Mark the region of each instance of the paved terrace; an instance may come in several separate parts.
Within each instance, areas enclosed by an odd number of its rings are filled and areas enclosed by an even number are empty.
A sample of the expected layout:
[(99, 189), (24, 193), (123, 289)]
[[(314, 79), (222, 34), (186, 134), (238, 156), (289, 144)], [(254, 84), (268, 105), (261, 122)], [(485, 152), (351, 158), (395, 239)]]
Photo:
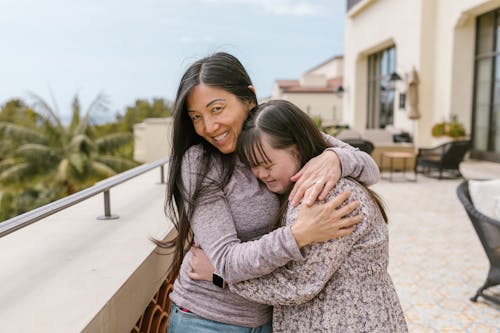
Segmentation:
[[(119, 220), (99, 221), (94, 218), (102, 213), (102, 196), (97, 196), (0, 239), (0, 332), (129, 332), (161, 284), (169, 257), (156, 254), (149, 237), (161, 238), (169, 230), (162, 211), (164, 187), (158, 185), (158, 171), (154, 170), (112, 189), (112, 212), (122, 215)], [(390, 270), (401, 300), (411, 332), (500, 332), (500, 308), (483, 302), (471, 303), (469, 299), (484, 281), (488, 267), (487, 259), (464, 210), (458, 200), (455, 191), (461, 180), (435, 180), (421, 176), (416, 183), (382, 181), (373, 187), (386, 201), (390, 217)], [(493, 292), (500, 294), (500, 287)]]
[[(456, 189), (461, 180), (437, 180), (419, 176), (418, 182), (389, 182), (383, 180), (373, 187), (383, 198), (389, 211), (390, 221), (390, 262), (389, 269), (399, 294), (408, 324), (410, 332), (500, 332), (500, 307), (492, 305), (481, 299), (475, 304), (468, 300), (484, 282), (489, 265), (485, 254), (470, 222), (456, 195)], [(500, 295), (500, 288), (496, 287), (493, 292)]]

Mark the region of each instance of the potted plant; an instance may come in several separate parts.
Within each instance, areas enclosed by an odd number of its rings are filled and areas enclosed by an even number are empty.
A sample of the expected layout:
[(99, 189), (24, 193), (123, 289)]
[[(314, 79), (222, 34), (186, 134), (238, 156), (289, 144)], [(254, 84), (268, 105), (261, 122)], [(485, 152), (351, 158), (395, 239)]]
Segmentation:
[(436, 138), (448, 138), (453, 140), (457, 140), (462, 138), (466, 136), (466, 132), (463, 124), (458, 121), (458, 117), (456, 115), (452, 115), (451, 120), (449, 121), (440, 122), (436, 124), (432, 127), (432, 136)]

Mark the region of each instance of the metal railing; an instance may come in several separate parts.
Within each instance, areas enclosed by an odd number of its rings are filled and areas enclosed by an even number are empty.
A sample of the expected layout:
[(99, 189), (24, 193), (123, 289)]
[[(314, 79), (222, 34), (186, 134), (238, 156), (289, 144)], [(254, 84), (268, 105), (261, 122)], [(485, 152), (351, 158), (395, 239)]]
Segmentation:
[(104, 193), (104, 215), (96, 218), (100, 219), (115, 219), (119, 216), (111, 214), (110, 197), (110, 190), (111, 188), (129, 180), (158, 167), (160, 168), (160, 180), (161, 184), (165, 184), (164, 171), (164, 165), (170, 161), (170, 158), (164, 158), (151, 163), (144, 164), (119, 174), (106, 179), (88, 188), (53, 202), (12, 218), (0, 223), (0, 238), (15, 231), (31, 224), (71, 206), (72, 206), (98, 194)]
[(364, 0), (347, 0), (347, 6), (346, 10), (347, 12), (353, 7), (362, 1)]

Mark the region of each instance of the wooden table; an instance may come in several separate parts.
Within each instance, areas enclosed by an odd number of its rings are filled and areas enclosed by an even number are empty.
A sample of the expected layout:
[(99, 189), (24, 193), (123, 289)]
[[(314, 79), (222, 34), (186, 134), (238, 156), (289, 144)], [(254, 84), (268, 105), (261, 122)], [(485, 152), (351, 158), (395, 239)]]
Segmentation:
[(381, 161), (380, 165), (383, 166), (384, 159), (389, 159), (389, 169), (390, 175), (388, 178), (384, 177), (380, 178), (387, 179), (393, 182), (393, 172), (396, 171), (394, 167), (394, 160), (399, 159), (403, 160), (403, 176), (404, 180), (411, 181), (416, 181), (416, 173), (414, 172), (414, 178), (406, 178), (406, 169), (408, 160), (412, 159), (416, 156), (412, 153), (406, 152), (384, 152), (381, 156)]

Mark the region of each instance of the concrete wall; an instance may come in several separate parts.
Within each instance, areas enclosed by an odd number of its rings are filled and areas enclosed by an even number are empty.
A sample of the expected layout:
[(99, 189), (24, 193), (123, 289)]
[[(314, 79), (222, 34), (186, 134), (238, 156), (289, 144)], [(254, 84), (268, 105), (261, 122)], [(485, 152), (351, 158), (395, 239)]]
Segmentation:
[[(367, 59), (370, 54), (392, 45), (396, 46), (396, 71), (403, 76), (415, 66), (420, 76), (420, 107), (422, 118), (413, 122), (407, 118), (407, 111), (394, 110), (395, 126), (413, 133), (418, 146), (432, 145), (431, 128), (434, 123), (449, 119), (452, 114), (456, 114), (470, 132), (472, 110), (475, 32), (475, 17), (500, 6), (500, 0), (483, 1), (479, 0), (462, 0), (446, 1), (424, 0), (386, 0), (382, 1), (367, 0), (346, 14), (345, 47), (344, 61), (345, 65), (344, 86), (346, 90), (344, 97), (344, 120), (357, 129), (362, 129), (366, 125), (367, 95)], [(398, 87), (402, 92), (405, 87)], [(399, 105), (396, 98), (395, 106)]]
[(174, 226), (166, 219), (163, 207), (166, 186), (159, 184), (159, 169), (155, 169), (114, 187), (110, 190), (111, 202), (111, 212), (121, 217), (114, 220), (96, 220), (97, 216), (103, 215), (103, 196), (98, 195), (65, 209), (17, 231), (0, 238), (0, 321), (0, 332), (130, 332), (152, 298), (164, 280), (171, 256), (157, 254), (158, 250), (149, 238), (164, 239)]
[(143, 123), (134, 125), (134, 160), (142, 162), (152, 162), (170, 155), (171, 146), (172, 126), (173, 118), (146, 118)]

